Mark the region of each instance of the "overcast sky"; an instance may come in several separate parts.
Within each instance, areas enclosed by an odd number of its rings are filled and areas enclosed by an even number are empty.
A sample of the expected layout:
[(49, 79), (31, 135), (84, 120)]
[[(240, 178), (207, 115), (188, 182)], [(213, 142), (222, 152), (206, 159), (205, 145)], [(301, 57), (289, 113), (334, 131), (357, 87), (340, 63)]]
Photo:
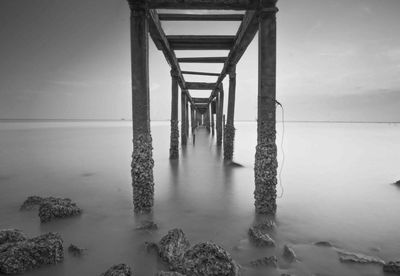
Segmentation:
[[(131, 115), (129, 9), (126, 0), (0, 0), (0, 118), (130, 119)], [(277, 99), (284, 105), (287, 120), (400, 121), (400, 0), (279, 0), (278, 5), (280, 10), (277, 15), (278, 37)], [(252, 120), (256, 119), (257, 93), (257, 36), (237, 66), (237, 87), (236, 120)], [(161, 52), (150, 41), (151, 120), (168, 120), (170, 113), (170, 81), (169, 68)], [(167, 34), (235, 34), (239, 23), (232, 22), (165, 22), (163, 26)], [(220, 72), (222, 65), (182, 65), (182, 69)], [(177, 51), (177, 56), (222, 55), (227, 51)], [(200, 77), (188, 76), (187, 81), (216, 81), (215, 77)], [(208, 95), (209, 91), (192, 93), (196, 96)], [(225, 82), (226, 91), (229, 85)]]

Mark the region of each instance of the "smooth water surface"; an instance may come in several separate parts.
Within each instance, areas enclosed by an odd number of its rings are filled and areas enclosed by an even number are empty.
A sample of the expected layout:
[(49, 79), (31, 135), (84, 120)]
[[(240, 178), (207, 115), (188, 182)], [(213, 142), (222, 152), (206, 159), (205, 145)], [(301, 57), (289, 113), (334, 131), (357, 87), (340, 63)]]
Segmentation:
[[(254, 215), (253, 199), (254, 181), (253, 167), (256, 139), (256, 123), (237, 123), (234, 160), (244, 167), (224, 165), (221, 149), (216, 147), (215, 140), (204, 128), (196, 130), (195, 146), (190, 138), (187, 147), (180, 149), (180, 161), (169, 161), (169, 123), (157, 122), (152, 124), (155, 186), (155, 205), (153, 214), (140, 216), (133, 213), (130, 171), (132, 132), (130, 122), (1, 122), (0, 127), (0, 228), (19, 228), (32, 237), (52, 230), (62, 233), (65, 247), (72, 243), (88, 249), (86, 256), (77, 258), (67, 253), (63, 263), (30, 272), (25, 275), (99, 275), (113, 264), (124, 262), (132, 266), (136, 275), (152, 275), (164, 267), (153, 254), (145, 252), (144, 241), (157, 241), (170, 229), (178, 227), (183, 229), (192, 243), (211, 240), (226, 248), (238, 263), (245, 266), (252, 260), (274, 254), (278, 256), (280, 269), (248, 272), (252, 275), (279, 275), (284, 272), (300, 275), (383, 275), (381, 267), (374, 265), (343, 264), (339, 262), (336, 249), (313, 246), (316, 241), (329, 241), (337, 248), (379, 257), (385, 260), (400, 259), (400, 188), (391, 184), (400, 178), (400, 124), (348, 124), (286, 123), (282, 155), (282, 124), (278, 124), (279, 164), (284, 166), (281, 178), (284, 190), (283, 197), (278, 200), (277, 227), (271, 234), (278, 244), (276, 249), (262, 249), (253, 247), (247, 236), (248, 228), (259, 218)], [(84, 211), (82, 216), (40, 224), (36, 211), (20, 212), (19, 207), (28, 195), (71, 197)], [(283, 244), (288, 244), (296, 251), (299, 261), (291, 265), (281, 258)], [(153, 219), (159, 226), (159, 231), (151, 232), (134, 230), (145, 219)], [(278, 195), (282, 191), (278, 185)]]

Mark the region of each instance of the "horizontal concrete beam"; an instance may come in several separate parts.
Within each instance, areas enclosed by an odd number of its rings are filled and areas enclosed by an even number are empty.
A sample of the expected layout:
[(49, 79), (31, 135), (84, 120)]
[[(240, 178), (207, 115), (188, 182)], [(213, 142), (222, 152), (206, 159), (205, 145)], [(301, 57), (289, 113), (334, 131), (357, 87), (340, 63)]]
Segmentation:
[(159, 16), (160, 20), (165, 21), (241, 21), (245, 15), (241, 14), (159, 14)]

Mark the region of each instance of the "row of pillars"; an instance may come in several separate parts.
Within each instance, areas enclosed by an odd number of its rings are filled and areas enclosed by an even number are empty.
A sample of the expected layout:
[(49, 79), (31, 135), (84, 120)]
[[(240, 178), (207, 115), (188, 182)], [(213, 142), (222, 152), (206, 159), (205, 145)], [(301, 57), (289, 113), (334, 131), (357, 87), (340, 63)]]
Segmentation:
[[(254, 194), (256, 212), (274, 214), (276, 210), (277, 156), (275, 118), (276, 107), (275, 103), (276, 85), (276, 20), (275, 13), (268, 10), (259, 17), (259, 61), (257, 141), (254, 170), (255, 180), (255, 189)], [(131, 5), (131, 38), (132, 72), (132, 106), (133, 138), (132, 171), (133, 199), (135, 212), (142, 212), (151, 211), (154, 201), (154, 189), (153, 170), (154, 162), (152, 156), (152, 141), (150, 132), (149, 101), (148, 27), (146, 7), (139, 5)], [(229, 73), (229, 90), (227, 120), (224, 127), (223, 120), (224, 90), (221, 84), (215, 96), (216, 110), (216, 116), (215, 121), (209, 104), (205, 117), (207, 123), (211, 118), (210, 126), (214, 135), (214, 126), (217, 134), (217, 146), (221, 146), (224, 139), (224, 160), (232, 160), (235, 131), (234, 124), (236, 77), (236, 69), (234, 66)], [(170, 145), (170, 158), (175, 159), (179, 157), (178, 99), (178, 75), (172, 70), (171, 140)], [(181, 144), (186, 146), (189, 133), (189, 103), (186, 90), (181, 92)], [(192, 130), (196, 116), (195, 108), (191, 107)]]
[[(224, 92), (222, 84), (219, 87), (214, 101), (206, 106), (204, 115), (195, 107), (191, 103), (190, 108), (190, 112), (192, 135), (197, 126), (203, 125), (214, 134), (214, 126), (217, 134), (217, 146), (221, 146), (224, 139), (224, 160), (232, 160), (233, 154), (234, 132), (234, 116), (235, 94), (235, 84), (236, 82), (235, 73), (230, 73), (230, 83), (228, 109), (228, 120), (226, 126), (223, 119), (223, 114)], [(179, 154), (178, 105), (178, 94), (179, 92), (176, 72), (171, 71), (172, 82), (171, 105), (171, 128), (170, 151), (170, 159), (179, 159)], [(189, 102), (186, 91), (181, 91), (181, 145), (186, 146), (189, 135)], [(216, 118), (214, 123), (214, 113)], [(225, 137), (223, 140), (223, 134), (224, 133)]]

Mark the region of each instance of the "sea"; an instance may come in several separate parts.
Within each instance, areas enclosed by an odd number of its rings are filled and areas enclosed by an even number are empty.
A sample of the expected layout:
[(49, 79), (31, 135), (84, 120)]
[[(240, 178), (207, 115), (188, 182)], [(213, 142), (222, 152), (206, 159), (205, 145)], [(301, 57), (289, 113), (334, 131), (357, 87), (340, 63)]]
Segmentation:
[[(166, 268), (154, 253), (146, 249), (145, 242), (158, 242), (170, 229), (181, 228), (193, 245), (199, 242), (211, 241), (223, 247), (242, 268), (244, 275), (280, 275), (284, 273), (295, 275), (384, 275), (380, 264), (340, 263), (338, 251), (346, 251), (380, 258), (385, 261), (400, 260), (400, 187), (394, 184), (400, 177), (400, 123), (367, 123), (289, 122), (277, 124), (278, 167), (277, 204), (278, 208), (274, 219), (276, 227), (268, 233), (277, 242), (274, 248), (258, 248), (249, 240), (248, 230), (261, 217), (254, 212), (254, 161), (257, 131), (256, 122), (235, 122), (236, 132), (234, 151), (234, 164), (223, 161), (223, 149), (216, 146), (216, 136), (199, 126), (190, 136), (186, 147), (180, 147), (179, 160), (169, 160), (170, 122), (152, 122), (155, 194), (154, 207), (152, 214), (137, 214), (133, 212), (131, 176), (132, 132), (131, 121), (0, 121), (0, 229), (18, 228), (31, 237), (50, 232), (59, 232), (63, 238), (66, 257), (61, 264), (45, 266), (24, 274), (28, 276), (49, 275), (99, 275), (114, 264), (125, 263), (132, 267), (135, 275), (152, 275)], [(19, 206), (30, 195), (69, 197), (83, 209), (81, 216), (55, 220), (41, 225), (36, 211), (20, 211)], [(249, 265), (251, 261), (274, 255), (278, 258), (278, 268), (267, 267), (252, 269)], [(294, 249), (297, 260), (291, 263), (282, 257), (284, 244)], [(66, 249), (71, 244), (88, 249), (82, 257), (71, 256)], [(145, 231), (136, 229), (145, 220), (152, 220), (159, 226), (157, 231)], [(330, 242), (331, 247), (315, 246), (320, 241)]]

